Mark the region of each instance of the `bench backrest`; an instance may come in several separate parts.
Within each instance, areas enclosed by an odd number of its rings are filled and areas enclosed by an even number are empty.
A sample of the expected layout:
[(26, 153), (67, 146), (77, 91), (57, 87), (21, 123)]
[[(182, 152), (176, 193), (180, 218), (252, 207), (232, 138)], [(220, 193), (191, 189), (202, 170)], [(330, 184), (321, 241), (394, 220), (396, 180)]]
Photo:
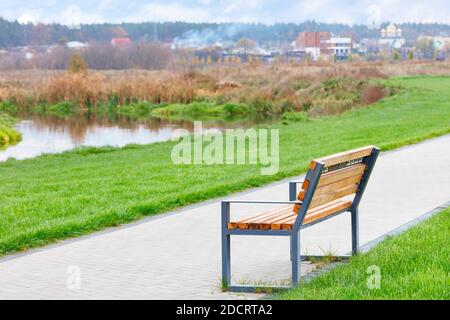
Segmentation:
[(353, 202), (354, 207), (358, 205), (379, 152), (379, 148), (372, 146), (368, 146), (356, 149), (313, 160), (311, 161), (310, 166), (297, 198), (303, 202), (302, 206), (295, 205), (294, 210), (300, 214), (306, 215), (308, 210), (347, 196), (354, 195)]

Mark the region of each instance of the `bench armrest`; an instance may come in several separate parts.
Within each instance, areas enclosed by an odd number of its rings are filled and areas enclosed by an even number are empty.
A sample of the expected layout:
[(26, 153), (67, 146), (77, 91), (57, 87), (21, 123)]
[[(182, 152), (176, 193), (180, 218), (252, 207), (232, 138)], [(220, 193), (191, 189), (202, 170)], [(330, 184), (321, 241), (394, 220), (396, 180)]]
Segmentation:
[(223, 200), (222, 203), (243, 203), (256, 204), (254, 203), (261, 204), (291, 204), (293, 205), (298, 204), (302, 204), (302, 201), (279, 201), (275, 200), (271, 201), (261, 200)]
[(290, 181), (289, 184), (289, 198), (291, 201), (295, 201), (297, 197), (297, 184), (303, 183), (303, 181)]

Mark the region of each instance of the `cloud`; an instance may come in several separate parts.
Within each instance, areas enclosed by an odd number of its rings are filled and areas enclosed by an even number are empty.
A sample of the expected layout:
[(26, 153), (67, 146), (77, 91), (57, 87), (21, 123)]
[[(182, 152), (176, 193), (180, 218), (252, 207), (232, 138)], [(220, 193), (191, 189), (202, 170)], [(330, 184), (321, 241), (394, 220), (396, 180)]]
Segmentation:
[(210, 17), (211, 18), (206, 8), (196, 7), (189, 7), (185, 6), (175, 3), (153, 3), (144, 5), (141, 9), (140, 12), (130, 15), (126, 21), (132, 21), (136, 22), (147, 21), (177, 21), (200, 22), (209, 21)]
[(61, 16), (61, 20), (70, 25), (77, 25), (81, 23), (81, 9), (79, 6), (75, 5), (70, 5), (62, 12)]
[(367, 7), (366, 12), (369, 17), (378, 17), (380, 22), (386, 21), (399, 22), (439, 22), (450, 23), (450, 8), (448, 0), (409, 1), (401, 0), (386, 0), (376, 1), (372, 0), (367, 2)]
[(84, 23), (97, 23), (104, 22), (104, 19), (100, 16), (96, 14), (92, 13), (88, 13), (82, 10), (80, 6), (76, 5), (70, 5), (64, 9), (60, 14), (59, 19), (55, 19), (54, 21), (62, 23), (69, 25), (78, 25)]
[(29, 23), (36, 24), (38, 20), (36, 17), (30, 14), (26, 13), (23, 13), (17, 20), (18, 22), (22, 24), (27, 24)]
[(9, 19), (36, 19), (43, 22), (55, 22), (70, 23), (75, 20), (82, 23), (101, 22), (107, 21), (112, 22), (128, 21), (132, 22), (153, 21), (228, 22), (263, 22), (267, 23), (282, 22), (299, 22), (312, 19), (325, 22), (341, 22), (355, 24), (390, 21), (395, 22), (439, 22), (450, 23), (450, 7), (447, 0), (362, 0), (358, 1), (350, 0), (209, 0), (136, 0), (129, 1), (117, 0), (102, 0), (95, 2), (91, 0), (43, 0), (39, 1), (21, 0), (0, 0), (0, 14)]

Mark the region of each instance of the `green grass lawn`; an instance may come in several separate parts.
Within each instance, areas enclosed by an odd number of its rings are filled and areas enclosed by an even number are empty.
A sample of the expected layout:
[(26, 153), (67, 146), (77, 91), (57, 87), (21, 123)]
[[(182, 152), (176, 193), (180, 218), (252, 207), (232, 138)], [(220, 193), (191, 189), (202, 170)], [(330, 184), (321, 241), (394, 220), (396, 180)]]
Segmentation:
[(85, 149), (20, 161), (11, 160), (0, 164), (0, 254), (21, 250), (60, 239), (75, 236), (127, 222), (184, 205), (228, 194), (304, 172), (312, 158), (373, 143), (385, 150), (450, 132), (450, 77), (421, 77), (388, 80), (400, 84), (405, 88), (405, 93), (387, 98), (371, 106), (353, 110), (339, 116), (322, 118), (312, 121), (275, 125), (280, 131), (280, 169), (278, 174), (271, 176), (260, 176), (260, 167), (256, 165), (173, 165), (170, 157), (174, 142), (159, 143), (143, 146), (131, 146), (120, 149), (113, 148)]
[[(278, 299), (402, 299), (450, 299), (450, 247), (448, 243), (450, 231), (450, 209), (446, 209), (428, 220), (395, 237), (388, 238), (367, 253), (351, 258), (350, 262), (334, 269), (297, 288), (279, 295)], [(379, 287), (376, 286), (376, 280), (372, 277), (374, 269), (367, 269), (373, 266), (379, 267), (380, 275)]]

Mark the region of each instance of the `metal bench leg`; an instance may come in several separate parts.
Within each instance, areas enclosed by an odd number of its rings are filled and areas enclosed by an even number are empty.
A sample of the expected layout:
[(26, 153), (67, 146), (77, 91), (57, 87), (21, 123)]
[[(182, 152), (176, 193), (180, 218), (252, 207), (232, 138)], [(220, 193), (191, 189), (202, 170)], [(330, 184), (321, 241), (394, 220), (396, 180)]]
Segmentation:
[(231, 235), (227, 233), (227, 225), (229, 218), (229, 203), (222, 202), (221, 212), (222, 238), (222, 286), (226, 288), (230, 287), (231, 279), (231, 256), (230, 252), (231, 248), (230, 244), (231, 240)]
[(300, 256), (300, 232), (298, 231), (293, 233), (291, 237), (291, 250), (292, 272), (292, 285), (294, 286), (298, 286), (299, 281), (300, 277), (300, 263), (301, 265)]
[(355, 255), (358, 253), (359, 243), (359, 224), (358, 209), (357, 207), (353, 207), (350, 211), (351, 211), (351, 219), (352, 239), (352, 254)]
[(223, 232), (222, 235), (222, 286), (226, 287), (226, 288), (230, 286), (231, 277), (230, 244), (230, 235)]

